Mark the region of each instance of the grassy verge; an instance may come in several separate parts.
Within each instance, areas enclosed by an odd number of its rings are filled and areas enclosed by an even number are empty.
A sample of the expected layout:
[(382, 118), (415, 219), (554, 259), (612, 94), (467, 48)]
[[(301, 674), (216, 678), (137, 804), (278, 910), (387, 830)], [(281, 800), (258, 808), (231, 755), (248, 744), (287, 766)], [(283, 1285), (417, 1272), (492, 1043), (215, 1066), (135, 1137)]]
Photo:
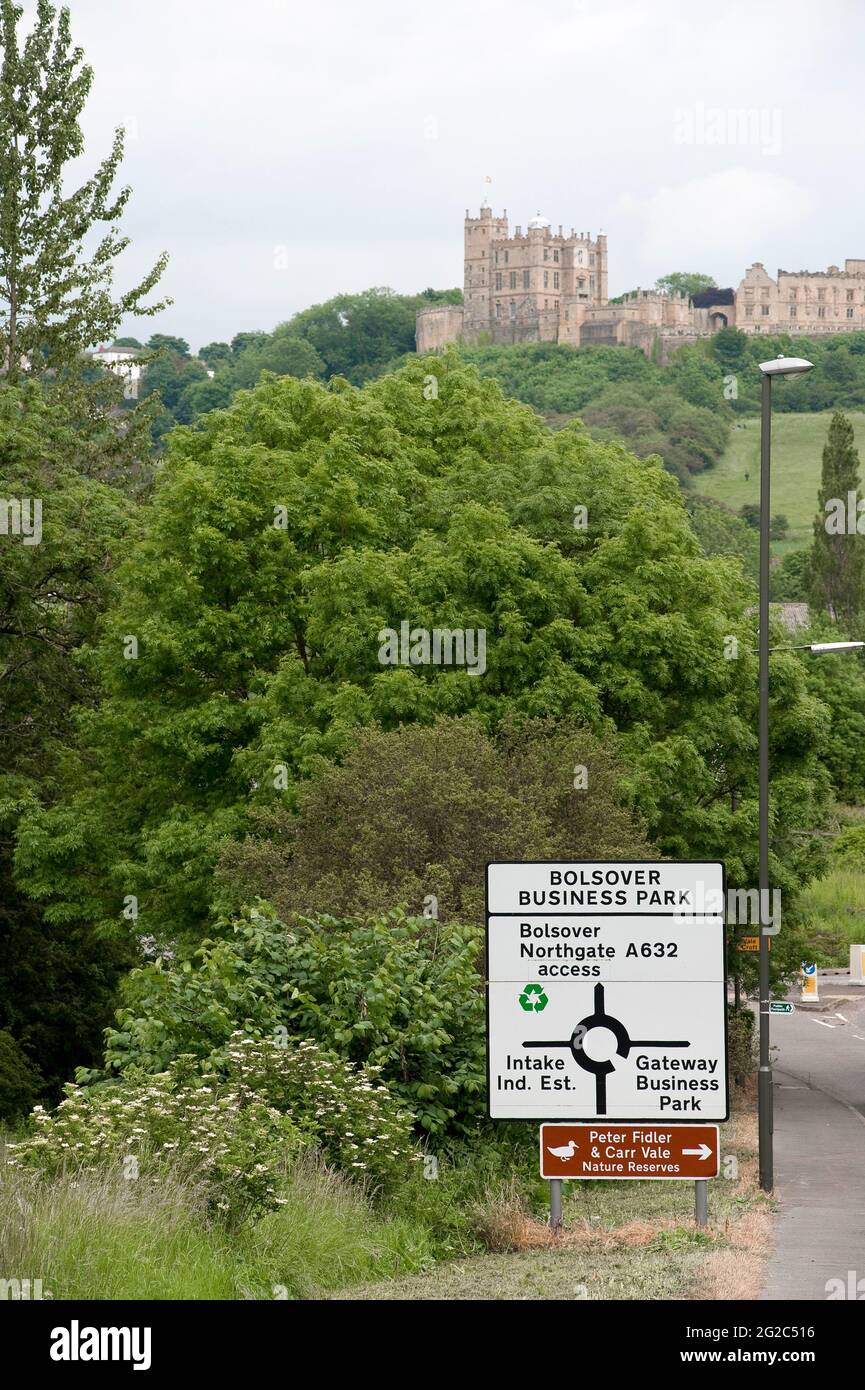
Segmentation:
[(710, 1186), (710, 1227), (701, 1232), (693, 1225), (693, 1185), (685, 1183), (585, 1183), (566, 1186), (565, 1231), (554, 1238), (544, 1223), (548, 1189), (537, 1174), (534, 1126), (500, 1132), (441, 1160), (434, 1180), (425, 1180), (416, 1167), (390, 1205), (374, 1205), (354, 1182), (333, 1173), (308, 1154), (285, 1173), (278, 1209), (253, 1222), (227, 1227), (207, 1217), (205, 1194), (187, 1177), (169, 1173), (157, 1181), (128, 1180), (115, 1168), (48, 1179), (0, 1166), (0, 1279), (39, 1280), (55, 1299), (137, 1300), (350, 1299), (647, 1299), (754, 1296), (768, 1214), (754, 1182), (753, 1102), (747, 1096), (723, 1132), (724, 1176)]
[(547, 1230), (540, 1212), (528, 1213), (518, 1193), (501, 1190), (488, 1194), (484, 1212), (479, 1213), (491, 1254), (443, 1263), (419, 1277), (391, 1279), (340, 1290), (337, 1297), (358, 1300), (510, 1300), (751, 1299), (758, 1295), (769, 1242), (771, 1204), (759, 1192), (756, 1177), (756, 1125), (752, 1093), (739, 1099), (733, 1117), (721, 1133), (726, 1174), (710, 1185), (709, 1227), (699, 1231), (694, 1224), (694, 1187), (689, 1182), (567, 1183), (563, 1233), (555, 1237)]
[(430, 1236), (420, 1224), (379, 1216), (356, 1187), (312, 1162), (297, 1166), (285, 1184), (284, 1205), (253, 1225), (230, 1231), (206, 1220), (203, 1196), (189, 1180), (168, 1177), (157, 1185), (125, 1180), (121, 1173), (84, 1174), (46, 1182), (6, 1169), (0, 1184), (0, 1278), (41, 1280), (54, 1299), (211, 1300), (309, 1298), (354, 1280), (381, 1278), (420, 1271), (433, 1260)]

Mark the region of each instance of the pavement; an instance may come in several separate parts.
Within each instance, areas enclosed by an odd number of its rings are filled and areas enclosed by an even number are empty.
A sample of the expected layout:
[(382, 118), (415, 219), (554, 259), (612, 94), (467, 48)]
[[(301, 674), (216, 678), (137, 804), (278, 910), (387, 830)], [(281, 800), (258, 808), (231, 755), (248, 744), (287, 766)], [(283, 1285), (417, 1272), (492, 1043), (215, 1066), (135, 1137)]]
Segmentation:
[[(819, 1012), (800, 1010), (791, 1015), (773, 1015), (775, 1196), (779, 1204), (774, 1251), (768, 1263), (764, 1300), (826, 1300), (829, 1296), (865, 1298), (865, 989), (851, 985), (841, 976), (819, 978), (820, 1004), (829, 1004)], [(788, 996), (798, 1005), (798, 990)]]

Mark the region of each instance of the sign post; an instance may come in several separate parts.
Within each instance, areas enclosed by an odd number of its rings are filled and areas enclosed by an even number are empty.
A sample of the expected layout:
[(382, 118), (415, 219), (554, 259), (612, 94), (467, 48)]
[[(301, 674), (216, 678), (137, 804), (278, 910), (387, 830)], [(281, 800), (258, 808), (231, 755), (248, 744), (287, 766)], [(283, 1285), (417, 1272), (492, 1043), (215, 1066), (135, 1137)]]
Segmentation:
[[(487, 867), (487, 1000), (489, 1113), (492, 1119), (532, 1119), (628, 1125), (639, 1148), (634, 1121), (650, 1135), (728, 1118), (724, 872), (721, 863), (585, 862), (490, 863)], [(561, 1190), (556, 1176), (544, 1173), (551, 1181), (552, 1225), (561, 1222)], [(672, 1173), (656, 1170), (630, 1176), (686, 1177), (702, 1183), (706, 1171)], [(655, 1143), (648, 1137), (647, 1148), (669, 1149), (671, 1139)]]

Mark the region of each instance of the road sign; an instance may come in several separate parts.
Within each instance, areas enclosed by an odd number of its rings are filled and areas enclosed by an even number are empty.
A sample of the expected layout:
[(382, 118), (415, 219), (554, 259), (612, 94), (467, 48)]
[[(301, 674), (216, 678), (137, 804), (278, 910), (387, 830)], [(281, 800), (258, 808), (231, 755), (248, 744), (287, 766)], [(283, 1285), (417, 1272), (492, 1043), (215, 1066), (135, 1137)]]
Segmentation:
[(716, 1125), (624, 1126), (605, 1123), (594, 1125), (541, 1124), (540, 1133), (540, 1173), (544, 1179), (697, 1180), (717, 1177), (719, 1172), (719, 1131)]
[[(739, 939), (735, 944), (735, 948), (740, 951), (751, 952), (758, 952), (760, 944), (760, 936), (747, 936)], [(772, 946), (772, 938), (768, 936), (768, 949), (771, 950)]]
[(782, 1001), (770, 1001), (770, 1013), (777, 1014), (783, 1014), (788, 1015), (794, 1013), (794, 1004)]
[(588, 1120), (600, 1118), (680, 1124), (691, 1119), (718, 1120), (727, 1118), (724, 868), (720, 863), (581, 862), (577, 863), (493, 863), (487, 869), (487, 1007), (490, 1116), (501, 1119)]

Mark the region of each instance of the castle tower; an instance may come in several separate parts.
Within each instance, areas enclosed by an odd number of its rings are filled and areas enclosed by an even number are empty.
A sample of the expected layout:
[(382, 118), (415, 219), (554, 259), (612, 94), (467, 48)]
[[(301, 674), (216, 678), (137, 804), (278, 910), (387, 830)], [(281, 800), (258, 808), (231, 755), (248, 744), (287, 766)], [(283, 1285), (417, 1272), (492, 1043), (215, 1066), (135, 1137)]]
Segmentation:
[(608, 300), (608, 266), (607, 239), (606, 234), (599, 232), (597, 238), (597, 272), (595, 298), (599, 304), (606, 304)]
[(491, 260), (490, 249), (492, 241), (508, 238), (508, 223), (506, 210), (501, 217), (494, 217), (490, 207), (485, 204), (481, 208), (479, 217), (473, 219), (466, 210), (464, 234), (464, 333), (469, 340), (490, 327)]

